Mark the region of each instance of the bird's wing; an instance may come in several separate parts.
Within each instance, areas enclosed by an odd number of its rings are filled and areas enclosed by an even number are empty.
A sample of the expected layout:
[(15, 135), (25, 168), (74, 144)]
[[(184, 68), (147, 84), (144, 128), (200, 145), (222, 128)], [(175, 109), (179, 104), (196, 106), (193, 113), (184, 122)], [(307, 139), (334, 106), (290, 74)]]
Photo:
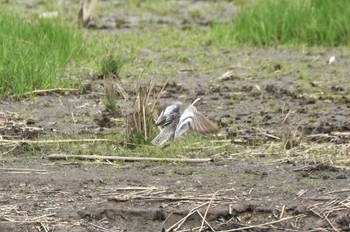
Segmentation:
[(167, 125), (172, 122), (177, 117), (178, 117), (180, 109), (180, 103), (176, 103), (164, 108), (166, 109), (162, 111), (155, 124), (163, 127)]
[(168, 141), (169, 140), (174, 138), (175, 129), (176, 125), (175, 123), (171, 124), (170, 124), (162, 129), (158, 135), (151, 141), (152, 144), (156, 146), (161, 145)]
[(178, 138), (190, 128), (195, 131), (201, 133), (205, 134), (208, 133), (215, 133), (219, 130), (216, 124), (211, 121), (207, 118), (201, 113), (192, 105), (189, 105), (182, 114), (181, 116), (175, 132), (175, 138)]

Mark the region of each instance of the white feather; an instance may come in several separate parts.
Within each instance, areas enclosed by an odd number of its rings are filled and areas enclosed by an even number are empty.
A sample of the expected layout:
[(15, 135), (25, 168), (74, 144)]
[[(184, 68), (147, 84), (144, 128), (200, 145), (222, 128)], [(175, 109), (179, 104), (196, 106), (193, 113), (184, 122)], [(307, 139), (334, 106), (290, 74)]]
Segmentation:
[(332, 64), (335, 60), (336, 59), (335, 56), (331, 56), (329, 59), (328, 64)]
[(192, 112), (191, 107), (187, 107), (184, 111), (180, 117), (179, 123), (178, 124), (176, 128), (175, 135), (174, 137), (177, 138), (181, 136), (183, 134), (188, 130), (190, 125), (192, 122), (194, 115), (193, 110)]

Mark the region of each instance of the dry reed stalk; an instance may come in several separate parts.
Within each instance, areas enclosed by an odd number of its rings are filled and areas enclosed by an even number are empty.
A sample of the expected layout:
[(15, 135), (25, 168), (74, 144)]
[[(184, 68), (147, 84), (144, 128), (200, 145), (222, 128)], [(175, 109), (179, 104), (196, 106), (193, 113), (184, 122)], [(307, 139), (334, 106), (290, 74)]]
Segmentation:
[(199, 232), (200, 230), (201, 232), (204, 225), (205, 222), (212, 230), (213, 231), (214, 231), (211, 226), (207, 223), (205, 219), (209, 210), (210, 207), (217, 194), (220, 191), (216, 191), (218, 192), (215, 192), (209, 202), (204, 215), (203, 218), (202, 215), (198, 212), (201, 217), (202, 217), (202, 222), (200, 228)]
[[(155, 84), (154, 79), (152, 79), (145, 84), (141, 84), (135, 89), (137, 90), (130, 95), (135, 96), (133, 99), (126, 93), (120, 81), (117, 85), (118, 90), (125, 100), (127, 102), (129, 114), (126, 117), (127, 126), (126, 127), (126, 144), (147, 144), (155, 132), (154, 118), (155, 112), (154, 113), (155, 107), (161, 94), (164, 90), (166, 86), (167, 82), (164, 84), (162, 86), (158, 92), (154, 92)], [(146, 69), (149, 65), (143, 70), (139, 78), (142, 79), (143, 74)]]
[(302, 214), (302, 215), (291, 216), (283, 218), (278, 220), (265, 223), (249, 226), (232, 229), (219, 231), (217, 232), (228, 232), (241, 231), (249, 229), (258, 228), (259, 228), (272, 225), (278, 223), (289, 220), (305, 216), (305, 215)]
[[(204, 223), (210, 228), (212, 232), (215, 232), (215, 230), (208, 222), (205, 218), (206, 218), (206, 215), (203, 216), (199, 211), (200, 210), (196, 210), (197, 214), (201, 217), (202, 221), (202, 223), (199, 229), (199, 232), (201, 232), (204, 228)], [(208, 206), (209, 208), (209, 205)], [(207, 214), (207, 211), (206, 212)]]
[(0, 140), (0, 145), (5, 144), (38, 144), (57, 143), (75, 143), (80, 142), (78, 143), (93, 142), (112, 142), (111, 140), (105, 139), (66, 139), (60, 140), (60, 139), (58, 140)]
[(66, 92), (78, 92), (79, 90), (80, 89), (70, 88), (54, 88), (52, 89), (45, 89), (35, 90), (28, 92), (24, 93), (24, 95), (30, 95), (35, 94), (37, 95), (49, 93)]
[(87, 4), (86, 0), (80, 0), (78, 16), (78, 23), (84, 27), (87, 27), (92, 17), (92, 15), (94, 11), (97, 4), (97, 0), (92, 0), (88, 7), (87, 8)]
[(297, 127), (292, 125), (290, 118), (291, 114), (291, 110), (290, 109), (286, 115), (285, 115), (283, 120), (281, 124), (282, 124), (282, 145), (284, 150), (287, 150), (292, 148), (299, 144), (300, 144), (301, 139), (301, 135)]
[(99, 160), (106, 160), (113, 161), (111, 160), (132, 161), (146, 161), (175, 162), (196, 163), (208, 162), (212, 162), (214, 160), (211, 158), (198, 158), (194, 159), (178, 158), (166, 158), (146, 157), (131, 157), (111, 156), (107, 156), (87, 155), (79, 155), (59, 154), (52, 154), (47, 156), (49, 157), (47, 158), (54, 160), (60, 159), (64, 159), (73, 158), (78, 159)]
[(198, 209), (208, 204), (210, 202), (206, 202), (202, 204), (198, 206), (197, 206), (190, 210), (190, 211), (185, 217), (181, 219), (166, 230), (167, 232), (170, 231), (174, 231), (178, 230), (187, 219), (189, 217), (197, 211), (197, 209)]

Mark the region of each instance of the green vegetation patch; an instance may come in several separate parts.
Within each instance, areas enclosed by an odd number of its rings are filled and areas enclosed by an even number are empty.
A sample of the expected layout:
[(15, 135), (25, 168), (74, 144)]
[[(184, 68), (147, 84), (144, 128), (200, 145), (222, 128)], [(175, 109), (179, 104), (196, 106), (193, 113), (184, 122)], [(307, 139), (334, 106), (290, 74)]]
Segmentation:
[(10, 95), (20, 97), (27, 92), (37, 89), (43, 89), (59, 87), (68, 87), (73, 83), (67, 70), (68, 64), (77, 64), (85, 52), (84, 46), (84, 38), (82, 34), (73, 28), (60, 21), (50, 20), (41, 20), (29, 22), (23, 20), (13, 14), (0, 14), (0, 98), (4, 98)]
[(283, 44), (305, 44), (311, 46), (330, 46), (349, 45), (350, 37), (350, 2), (346, 0), (321, 0), (260, 0), (257, 4), (243, 8), (239, 14), (235, 18), (230, 21), (215, 23), (212, 35), (214, 41), (221, 45), (230, 47), (239, 44), (245, 44), (259, 46), (271, 46)]

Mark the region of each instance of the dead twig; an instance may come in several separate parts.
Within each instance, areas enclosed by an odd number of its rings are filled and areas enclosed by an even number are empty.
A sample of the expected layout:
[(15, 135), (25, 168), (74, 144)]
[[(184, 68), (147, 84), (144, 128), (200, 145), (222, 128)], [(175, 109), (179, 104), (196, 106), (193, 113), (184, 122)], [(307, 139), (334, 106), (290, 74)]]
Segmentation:
[(0, 170), (5, 171), (11, 171), (26, 172), (47, 172), (47, 170), (38, 169), (34, 169), (20, 168), (0, 168)]
[(162, 229), (163, 227), (167, 221), (173, 213), (171, 212), (166, 218), (163, 222), (161, 226)]
[(10, 153), (15, 150), (18, 146), (18, 144), (17, 144), (12, 145), (11, 143), (12, 148), (6, 151), (1, 153), (3, 155), (9, 154)]
[(24, 93), (24, 95), (41, 94), (49, 93), (66, 92), (76, 92), (80, 91), (78, 89), (70, 88), (55, 88), (51, 89), (48, 89), (36, 90)]
[(281, 138), (271, 134), (265, 133), (261, 133), (261, 135), (265, 135), (267, 137), (277, 140), (281, 140)]
[(274, 224), (289, 220), (300, 217), (304, 216), (306, 216), (302, 214), (300, 215), (292, 216), (284, 218), (274, 221), (260, 224), (249, 226), (237, 228), (228, 230), (218, 231), (219, 232), (228, 232), (239, 231), (248, 229), (257, 228), (265, 226), (273, 225)]
[[(323, 219), (331, 226), (333, 230), (337, 232), (340, 231), (329, 219), (329, 215), (335, 212), (340, 211), (348, 211), (350, 208), (350, 197), (344, 198), (346, 199), (340, 200), (339, 198), (335, 198), (329, 199), (325, 204), (319, 203), (312, 206), (308, 209), (316, 215)], [(329, 193), (333, 193), (339, 192), (337, 191), (333, 191)], [(343, 191), (341, 190), (340, 190), (341, 193)]]
[[(204, 227), (204, 222), (211, 230), (211, 231), (215, 232), (214, 228), (209, 224), (205, 218), (206, 218), (206, 215), (203, 216), (199, 211), (200, 210), (196, 210), (197, 213), (202, 219), (203, 226), (202, 223), (199, 230), (199, 232), (201, 232)], [(208, 206), (209, 208), (209, 205)], [(207, 214), (207, 211), (206, 212)]]
[(40, 222), (42, 223), (40, 223), (43, 228), (45, 232), (48, 232), (48, 230), (44, 224), (45, 223)]
[[(183, 200), (192, 201), (209, 201), (207, 202), (208, 204), (211, 199), (212, 198), (200, 197), (187, 196), (181, 197), (167, 197), (163, 196), (159, 197), (155, 196), (112, 196), (107, 199), (110, 201), (116, 201), (121, 202), (119, 201), (138, 200), (145, 200), (172, 201), (185, 201)], [(219, 197), (221, 198), (213, 199), (213, 201), (222, 201), (226, 200), (228, 201), (237, 200), (233, 198), (223, 197)]]
[(45, 223), (53, 223), (53, 221), (42, 221), (38, 219), (40, 219), (48, 217), (51, 217), (57, 214), (55, 213), (50, 213), (52, 214), (47, 214), (36, 217), (29, 220), (20, 221), (11, 219), (12, 218), (4, 217), (3, 218), (3, 219), (12, 223), (28, 224)]
[(105, 231), (110, 231), (110, 230), (98, 225), (91, 223), (88, 224), (100, 230)]
[[(204, 224), (206, 221), (205, 219), (207, 215), (209, 209), (215, 197), (219, 191), (218, 191), (216, 192), (215, 192), (209, 202), (204, 215), (203, 218), (199, 232), (200, 231), (202, 231), (202, 229), (204, 225)], [(201, 214), (200, 215), (201, 217)]]
[(170, 231), (179, 229), (182, 225), (187, 219), (189, 217), (194, 213), (196, 212), (196, 210), (208, 204), (208, 202), (206, 202), (202, 204), (190, 210), (190, 211), (185, 217), (181, 219), (176, 223), (171, 226), (171, 227), (166, 230), (168, 232)]
[(51, 217), (56, 215), (56, 213), (49, 213), (51, 214), (46, 214), (33, 218), (32, 221), (37, 221), (35, 220), (41, 219), (47, 217)]
[(332, 228), (334, 231), (339, 232), (339, 230), (335, 227), (334, 226), (330, 221), (328, 218), (329, 217), (324, 217), (327, 222)]
[(283, 205), (281, 211), (279, 218), (282, 219), (285, 211), (285, 205)]
[(126, 187), (114, 188), (111, 190), (116, 191), (127, 191), (142, 190), (158, 190), (161, 188), (153, 187), (138, 187), (134, 186), (136, 187)]
[(80, 155), (60, 154), (50, 154), (52, 155), (48, 155), (48, 158), (53, 160), (62, 159), (74, 158), (78, 159), (99, 160), (107, 160), (111, 161), (111, 160), (132, 161), (148, 161), (169, 162), (175, 162), (194, 163), (198, 163), (211, 162), (214, 160), (211, 158), (198, 158), (194, 159), (186, 158), (166, 158), (146, 157), (131, 157), (111, 156), (107, 156), (87, 155)]
[(65, 140), (0, 140), (0, 144), (36, 144), (55, 143), (68, 143), (85, 142), (107, 142), (112, 140), (104, 139), (67, 139)]
[(342, 190), (337, 190), (324, 193), (326, 194), (332, 194), (337, 193), (350, 192), (350, 189), (340, 189)]

